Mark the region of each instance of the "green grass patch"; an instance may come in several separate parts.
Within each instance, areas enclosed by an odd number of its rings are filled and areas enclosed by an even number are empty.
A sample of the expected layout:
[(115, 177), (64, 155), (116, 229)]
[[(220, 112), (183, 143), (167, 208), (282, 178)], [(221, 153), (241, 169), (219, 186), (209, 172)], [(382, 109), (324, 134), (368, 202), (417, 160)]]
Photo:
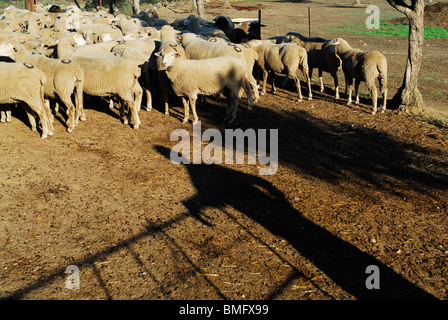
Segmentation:
[[(333, 31), (346, 32), (357, 34), (360, 34), (376, 36), (389, 36), (404, 37), (408, 37), (409, 31), (409, 25), (394, 24), (387, 22), (381, 22), (379, 29), (370, 30), (366, 28), (365, 24), (347, 25), (341, 28), (332, 28)], [(437, 27), (424, 27), (424, 39), (433, 39), (448, 38), (448, 29), (441, 28)]]

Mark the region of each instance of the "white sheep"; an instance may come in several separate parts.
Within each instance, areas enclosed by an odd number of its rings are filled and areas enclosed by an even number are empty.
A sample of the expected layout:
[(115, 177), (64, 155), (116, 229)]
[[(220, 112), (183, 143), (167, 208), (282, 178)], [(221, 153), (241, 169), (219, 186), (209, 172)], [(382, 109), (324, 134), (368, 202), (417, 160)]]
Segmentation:
[[(37, 68), (29, 64), (23, 63), (18, 63), (0, 62), (0, 82), (2, 85), (0, 92), (0, 104), (8, 104), (20, 102), (27, 110), (27, 114), (33, 113), (37, 116), (42, 127), (42, 131), (41, 138), (47, 138), (47, 136), (53, 134), (53, 118), (47, 104), (44, 101), (44, 87), (46, 80), (45, 74)], [(29, 117), (31, 127), (34, 132), (36, 129), (36, 123), (33, 117)]]
[(78, 45), (74, 36), (75, 35), (69, 34), (71, 35), (62, 36), (58, 41), (56, 47), (55, 53), (57, 58), (67, 58), (74, 55), (110, 52), (112, 48), (116, 46), (119, 42), (112, 40), (113, 41), (102, 42), (94, 44), (86, 45)]
[(294, 43), (283, 43), (279, 44), (269, 43), (265, 43), (256, 47), (259, 58), (258, 59), (258, 64), (263, 71), (263, 86), (262, 95), (266, 94), (266, 85), (269, 72), (272, 76), (272, 91), (275, 92), (275, 73), (283, 74), (294, 79), (298, 94), (298, 102), (302, 101), (302, 96), (299, 77), (298, 79), (297, 73), (300, 69), (308, 85), (308, 100), (312, 99), (311, 85), (308, 71), (307, 54), (304, 48)]
[(342, 69), (345, 75), (346, 87), (346, 93), (348, 90), (348, 100), (347, 105), (350, 105), (352, 101), (351, 94), (352, 96), (353, 80), (355, 78), (355, 93), (356, 99), (355, 103), (359, 104), (359, 91), (358, 91), (360, 82), (365, 82), (372, 95), (372, 106), (373, 104), (372, 114), (376, 114), (377, 110), (377, 99), (378, 97), (376, 85), (377, 78), (379, 83), (379, 88), (383, 96), (383, 103), (381, 113), (384, 113), (386, 109), (387, 97), (387, 59), (380, 51), (372, 51), (364, 52), (359, 49), (355, 49), (350, 46), (347, 41), (341, 38), (337, 38), (328, 43), (329, 48), (335, 52), (342, 59)]
[(103, 34), (107, 34), (111, 35), (114, 39), (123, 35), (122, 31), (116, 26), (114, 25), (109, 25), (101, 23), (96, 23), (94, 24), (82, 25), (79, 29), (80, 34), (81, 33), (86, 32), (90, 32), (99, 36), (99, 35)]
[(157, 52), (160, 47), (160, 41), (158, 40), (153, 39), (147, 40), (136, 39), (134, 40), (129, 40), (119, 41), (108, 51), (112, 51), (125, 47), (134, 47), (140, 49), (148, 58), (154, 53), (152, 52)]
[(253, 110), (253, 103), (254, 103), (252, 94), (255, 95), (255, 100), (258, 100), (258, 91), (256, 82), (252, 74), (253, 66), (258, 57), (258, 55), (252, 48), (243, 46), (244, 45), (225, 42), (210, 42), (192, 33), (186, 33), (179, 36), (188, 58), (195, 60), (204, 59), (228, 55), (233, 56), (241, 60), (243, 63), (246, 74), (244, 81), (248, 82), (248, 86), (244, 85), (243, 87), (248, 98), (248, 106), (249, 110)]
[(162, 95), (162, 97), (165, 109), (165, 115), (169, 115), (169, 92), (170, 88), (167, 77), (166, 72), (166, 68), (162, 67), (162, 56), (168, 52), (169, 50), (173, 50), (179, 54), (179, 59), (187, 59), (187, 56), (183, 47), (177, 42), (177, 38), (178, 32), (172, 26), (166, 25), (160, 29), (161, 42), (160, 49), (157, 51), (161, 53), (158, 54), (156, 63), (157, 65), (157, 76)]
[(117, 26), (122, 31), (123, 35), (123, 39), (137, 39), (141, 38), (150, 39), (160, 39), (159, 35), (158, 30), (153, 27), (146, 27), (142, 26), (141, 20), (137, 19), (131, 19), (124, 14), (120, 14), (116, 17), (116, 21), (112, 23)]
[[(66, 37), (59, 40), (58, 47), (62, 44), (62, 52), (68, 55), (59, 57), (61, 58), (70, 59), (80, 64), (84, 71), (85, 76), (84, 89), (84, 93), (94, 96), (106, 97), (117, 96), (122, 100), (120, 111), (120, 115), (125, 124), (132, 123), (135, 130), (139, 128), (140, 120), (138, 114), (140, 104), (141, 105), (143, 90), (139, 83), (139, 79), (141, 75), (141, 70), (137, 63), (131, 60), (119, 57), (110, 52), (106, 53), (86, 54), (74, 54), (73, 41), (70, 37)], [(126, 104), (129, 108), (128, 119), (124, 119), (124, 110)], [(81, 116), (85, 119), (84, 108), (81, 112)]]
[[(64, 104), (67, 109), (68, 118), (67, 123), (67, 131), (72, 132), (77, 124), (81, 116), (80, 111), (83, 110), (83, 99), (84, 71), (80, 65), (68, 59), (54, 59), (41, 55), (31, 54), (22, 46), (16, 45), (12, 47), (11, 58), (18, 62), (25, 62), (35, 66), (45, 73), (46, 81), (44, 88), (45, 97), (54, 100), (58, 98)], [(75, 104), (72, 101), (72, 95), (74, 96)], [(55, 112), (59, 109), (56, 107)], [(81, 120), (85, 120), (83, 117)]]
[[(146, 110), (149, 111), (152, 109), (152, 99), (150, 79), (150, 66), (149, 57), (144, 53), (137, 47), (113, 47), (112, 51), (114, 55), (120, 57), (134, 61), (141, 69), (141, 76), (139, 80), (140, 84), (146, 95)], [(137, 108), (141, 108), (139, 104), (137, 104)], [(113, 101), (111, 104), (111, 108), (113, 108)]]
[[(189, 117), (189, 107), (185, 97), (188, 98), (193, 115), (193, 123), (198, 123), (198, 117), (196, 111), (196, 101), (199, 95), (214, 95), (225, 92), (228, 94), (229, 102), (226, 114), (225, 121), (233, 122), (236, 118), (237, 109), (240, 96), (240, 90), (242, 86), (248, 86), (248, 83), (244, 81), (246, 74), (245, 65), (240, 59), (230, 56), (222, 56), (214, 58), (199, 60), (179, 59), (180, 54), (173, 49), (167, 50), (163, 53), (155, 53), (162, 58), (161, 68), (166, 69), (166, 74), (172, 85), (173, 90), (177, 96), (183, 97), (184, 111), (184, 116), (183, 123), (187, 122)], [(249, 87), (248, 93), (251, 95)]]
[(339, 84), (337, 72), (342, 69), (342, 63), (339, 57), (334, 52), (334, 50), (329, 50), (329, 40), (317, 37), (308, 38), (296, 32), (288, 32), (285, 37), (285, 42), (291, 42), (299, 44), (306, 49), (308, 56), (309, 77), (312, 78), (313, 69), (317, 67), (320, 86), (320, 92), (324, 92), (324, 87), (322, 73), (326, 72), (330, 73), (334, 80), (335, 92), (335, 98), (339, 100)]

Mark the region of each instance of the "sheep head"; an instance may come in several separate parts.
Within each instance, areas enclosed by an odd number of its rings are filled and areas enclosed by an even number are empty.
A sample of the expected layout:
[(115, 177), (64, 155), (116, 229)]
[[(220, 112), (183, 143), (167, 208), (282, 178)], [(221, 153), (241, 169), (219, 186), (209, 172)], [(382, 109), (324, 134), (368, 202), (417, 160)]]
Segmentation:
[(160, 70), (167, 70), (175, 64), (176, 59), (180, 58), (181, 56), (177, 51), (175, 47), (169, 46), (165, 47), (162, 51), (154, 53), (157, 59), (157, 63), (159, 71)]
[(332, 40), (327, 43), (327, 46), (333, 46), (336, 53), (336, 54), (340, 55), (346, 52), (351, 49), (352, 49), (348, 42), (342, 38), (337, 38)]
[(342, 61), (337, 51), (337, 47), (339, 43), (337, 39), (335, 39), (325, 44), (322, 48), (324, 55), (331, 70), (340, 70), (342, 67)]
[(12, 57), (14, 54), (15, 53), (14, 46), (13, 44), (6, 42), (0, 44), (0, 55), (3, 56), (7, 56)]

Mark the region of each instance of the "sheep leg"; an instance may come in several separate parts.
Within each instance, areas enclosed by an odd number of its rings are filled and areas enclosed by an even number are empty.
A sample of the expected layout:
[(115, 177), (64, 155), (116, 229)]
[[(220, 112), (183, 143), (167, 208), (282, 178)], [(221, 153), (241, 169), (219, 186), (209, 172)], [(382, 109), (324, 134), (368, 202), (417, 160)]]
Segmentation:
[(129, 100), (131, 101), (126, 101), (126, 103), (128, 106), (128, 117), (131, 124), (132, 122), (134, 130), (135, 129), (138, 129), (141, 123), (138, 113), (138, 108), (135, 102), (136, 101)]
[(75, 106), (72, 101), (71, 98), (71, 94), (67, 94), (63, 93), (65, 94), (60, 94), (60, 96), (59, 97), (66, 107), (67, 108), (68, 118), (66, 123), (68, 132), (72, 132), (74, 130), (75, 124)]
[(40, 108), (36, 107), (30, 106), (36, 113), (37, 117), (38, 117), (42, 127), (42, 131), (41, 138), (43, 139), (47, 138), (48, 134), (48, 120), (46, 116), (45, 117), (45, 112), (41, 112), (44, 110), (37, 110)]
[[(30, 109), (36, 114), (42, 127), (42, 131), (41, 138), (44, 139), (48, 137), (49, 131), (48, 125), (49, 121), (47, 114), (45, 110), (45, 105), (43, 102), (39, 105), (41, 106), (33, 105), (29, 105)], [(36, 122), (32, 120), (32, 128), (34, 122), (34, 128), (36, 123)]]
[(303, 98), (302, 96), (301, 89), (300, 81), (296, 74), (294, 74), (293, 78), (295, 82), (296, 87), (298, 95), (298, 102), (301, 102)]
[(4, 105), (6, 106), (2, 107), (1, 114), (0, 122), (4, 123), (5, 122), (11, 122), (11, 109), (10, 105)]
[(375, 85), (370, 83), (369, 82), (368, 87), (372, 95), (372, 103), (373, 107), (372, 112), (373, 115), (376, 114), (377, 110), (377, 90)]
[(252, 86), (249, 79), (244, 78), (242, 84), (244, 90), (246, 94), (248, 102), (248, 108), (249, 110), (253, 110), (253, 105), (254, 103), (252, 95)]
[(268, 71), (267, 70), (263, 70), (263, 89), (261, 93), (261, 95), (265, 95), (266, 93), (266, 88), (268, 75)]
[(125, 104), (122, 98), (119, 98), (119, 102), (120, 106), (119, 111), (120, 109), (120, 120), (124, 122), (123, 123), (127, 125), (129, 123), (129, 119), (126, 116), (126, 109), (128, 106), (129, 105)]
[(306, 69), (305, 68), (301, 68), (303, 69), (301, 70), (306, 81), (308, 86), (308, 100), (312, 100), (311, 82), (311, 78), (310, 78)]
[[(319, 68), (318, 74), (320, 85), (320, 92), (323, 93), (324, 91), (323, 76), (323, 71), (320, 69)], [(311, 78), (311, 71), (310, 73), (310, 80)]]
[(353, 83), (353, 79), (351, 77), (347, 77), (346, 75), (346, 92), (348, 95), (348, 100), (347, 105), (350, 106), (352, 102), (352, 97)]
[(6, 122), (8, 122), (8, 123), (12, 121), (11, 114), (11, 109), (5, 111), (6, 115)]
[[(53, 135), (54, 131), (54, 117), (52, 113), (50, 108), (50, 104), (49, 100), (46, 100), (42, 99), (43, 111), (47, 121), (48, 135)], [(43, 88), (42, 90), (42, 97), (43, 95)]]
[[(135, 81), (133, 89), (133, 93), (126, 92), (120, 95), (121, 105), (120, 111), (120, 115), (123, 119), (125, 124), (131, 123), (134, 129), (138, 129), (140, 124), (140, 120), (138, 114), (138, 104), (141, 103), (143, 91), (140, 85)], [(127, 108), (127, 120), (125, 117), (125, 105)]]
[(55, 100), (54, 103), (54, 112), (56, 115), (59, 111), (59, 105), (58, 101)]
[(146, 68), (144, 67), (142, 72), (143, 76), (143, 88), (144, 88), (147, 100), (146, 111), (151, 111), (152, 109), (152, 98), (150, 81), (149, 77), (149, 73), (147, 69), (147, 66)]
[(250, 74), (249, 77), (249, 81), (251, 88), (252, 91), (253, 89), (254, 96), (255, 98), (253, 99), (255, 103), (256, 102), (259, 100), (260, 96), (259, 97), (258, 87), (257, 83), (254, 77)]
[(184, 116), (183, 123), (187, 123), (189, 118), (189, 107), (190, 109), (189, 102), (183, 97), (182, 96), (182, 101), (184, 108)]
[(275, 73), (271, 71), (270, 73), (272, 78), (272, 85), (271, 90), (272, 88), (271, 92), (274, 93), (276, 92), (275, 81)]
[(387, 85), (386, 87), (387, 82), (387, 78), (385, 76), (381, 76), (378, 78), (379, 82), (379, 87), (382, 93), (383, 101), (382, 110), (381, 108), (381, 113), (383, 113), (386, 111), (387, 95)]
[(355, 100), (355, 104), (359, 104), (359, 88), (360, 82), (359, 80), (355, 80), (355, 96), (356, 96)]
[(339, 99), (339, 82), (337, 73), (333, 73), (331, 74), (334, 80), (335, 90), (335, 98), (338, 99)]
[(381, 113), (384, 113), (386, 111), (387, 95), (387, 89), (383, 89), (382, 95), (383, 97), (383, 103)]
[[(134, 109), (130, 109), (133, 110), (133, 119), (138, 122), (137, 123), (137, 129), (140, 124), (140, 119), (139, 121), (138, 113), (141, 109), (141, 105), (143, 97), (143, 89), (139, 83), (137, 81), (134, 86)], [(132, 122), (134, 123), (134, 127), (135, 129), (135, 124), (136, 122)]]
[(152, 109), (152, 98), (151, 91), (147, 88), (145, 86), (145, 92), (147, 101), (146, 110), (147, 111), (151, 111)]
[(75, 126), (79, 124), (79, 120), (84, 121), (86, 120), (86, 116), (84, 111), (83, 102), (83, 86), (82, 82), (78, 82), (75, 86), (75, 92), (74, 97), (75, 95), (76, 114), (75, 119)]
[(33, 132), (37, 131), (37, 124), (35, 114), (33, 110), (28, 107), (28, 105), (22, 102), (21, 103), (22, 107), (25, 109), (30, 126), (32, 132), (33, 130)]
[(193, 115), (193, 124), (196, 124), (198, 121), (198, 117), (196, 111), (196, 105), (197, 97), (189, 97), (190, 105)]
[(237, 90), (233, 91), (231, 89), (230, 96), (228, 110), (230, 110), (231, 114), (230, 115), (230, 120), (229, 118), (228, 122), (231, 123), (236, 120), (237, 111), (239, 100), (238, 92)]

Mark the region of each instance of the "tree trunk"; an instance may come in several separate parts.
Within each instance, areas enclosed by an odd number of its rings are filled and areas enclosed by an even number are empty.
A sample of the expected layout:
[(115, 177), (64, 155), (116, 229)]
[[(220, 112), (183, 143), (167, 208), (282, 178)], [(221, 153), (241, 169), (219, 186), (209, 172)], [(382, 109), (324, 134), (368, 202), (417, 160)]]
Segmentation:
[(202, 0), (197, 0), (197, 8), (198, 16), (202, 18), (206, 17), (205, 16), (204, 9), (204, 1)]
[(140, 13), (140, 9), (139, 4), (140, 6), (140, 0), (133, 0), (133, 15), (138, 15), (136, 14)]
[[(394, 106), (400, 111), (412, 114), (419, 114), (423, 111), (424, 105), (423, 98), (418, 88), (418, 77), (422, 61), (422, 57), (424, 36), (424, 0), (413, 0), (411, 6), (408, 6), (400, 1), (399, 6), (395, 1), (389, 0), (387, 1), (398, 10), (406, 14), (409, 22), (408, 52), (405, 72), (402, 84), (392, 100), (392, 106)], [(391, 4), (392, 1), (395, 5)]]

